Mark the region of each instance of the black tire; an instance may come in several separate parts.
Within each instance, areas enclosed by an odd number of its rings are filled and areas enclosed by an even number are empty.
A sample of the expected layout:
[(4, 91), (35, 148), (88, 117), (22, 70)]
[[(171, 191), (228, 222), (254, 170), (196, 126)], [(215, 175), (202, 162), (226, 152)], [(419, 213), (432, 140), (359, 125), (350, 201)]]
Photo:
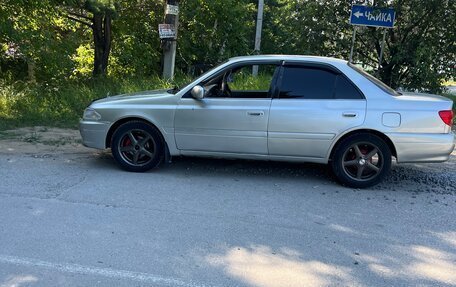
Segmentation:
[(120, 166), (127, 171), (136, 172), (144, 172), (156, 167), (163, 161), (165, 153), (164, 142), (158, 130), (154, 127), (146, 123), (139, 121), (132, 121), (121, 125), (115, 131), (112, 137), (111, 148), (113, 157)]
[(375, 135), (366, 133), (362, 133), (352, 135), (341, 141), (335, 148), (331, 163), (332, 170), (337, 180), (343, 185), (355, 188), (363, 188), (370, 187), (379, 183), (390, 172), (392, 157), (391, 152), (387, 144), (379, 137)]

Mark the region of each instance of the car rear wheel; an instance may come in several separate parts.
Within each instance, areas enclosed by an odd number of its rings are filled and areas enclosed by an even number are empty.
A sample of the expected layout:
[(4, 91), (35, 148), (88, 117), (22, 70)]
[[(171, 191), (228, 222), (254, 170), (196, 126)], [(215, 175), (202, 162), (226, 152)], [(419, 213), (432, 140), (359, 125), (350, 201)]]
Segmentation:
[(113, 134), (111, 146), (113, 156), (118, 164), (125, 170), (135, 172), (144, 172), (156, 167), (163, 161), (164, 155), (164, 143), (158, 131), (153, 127), (143, 122), (133, 121), (121, 125)]
[(379, 183), (389, 172), (391, 168), (391, 161), (392, 157), (391, 152), (387, 144), (379, 136), (363, 133), (353, 135), (348, 137), (338, 144), (335, 150), (331, 165), (333, 171), (338, 181), (344, 185), (356, 188), (363, 188), (372, 186)]

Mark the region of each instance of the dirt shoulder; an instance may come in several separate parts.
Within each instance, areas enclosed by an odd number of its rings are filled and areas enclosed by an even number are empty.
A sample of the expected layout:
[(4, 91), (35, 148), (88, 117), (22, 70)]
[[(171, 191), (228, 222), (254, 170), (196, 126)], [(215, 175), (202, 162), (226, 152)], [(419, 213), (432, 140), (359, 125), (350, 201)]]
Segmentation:
[(94, 151), (91, 149), (87, 148), (82, 145), (82, 141), (78, 130), (38, 126), (36, 127), (28, 127), (4, 131), (0, 131), (0, 153), (7, 154), (16, 154), (20, 153), (24, 154), (55, 153), (80, 153)]

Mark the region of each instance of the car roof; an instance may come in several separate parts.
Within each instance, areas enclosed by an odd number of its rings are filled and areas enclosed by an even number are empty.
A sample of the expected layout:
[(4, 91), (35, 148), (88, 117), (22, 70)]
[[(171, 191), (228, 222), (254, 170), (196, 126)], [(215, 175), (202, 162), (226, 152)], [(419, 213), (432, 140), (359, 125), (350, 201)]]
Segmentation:
[(298, 55), (256, 55), (252, 56), (242, 56), (234, 57), (229, 59), (230, 62), (255, 61), (281, 60), (288, 61), (316, 62), (326, 63), (331, 64), (347, 64), (347, 61), (331, 57), (316, 56)]

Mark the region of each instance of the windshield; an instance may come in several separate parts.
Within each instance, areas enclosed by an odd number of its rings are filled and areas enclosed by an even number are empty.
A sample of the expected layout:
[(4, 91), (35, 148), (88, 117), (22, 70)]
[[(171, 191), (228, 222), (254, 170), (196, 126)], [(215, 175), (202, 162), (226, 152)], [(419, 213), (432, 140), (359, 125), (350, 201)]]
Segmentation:
[(397, 96), (402, 95), (378, 79), (373, 76), (362, 69), (358, 67), (351, 63), (348, 63), (349, 66), (356, 71), (362, 75), (377, 86), (378, 87), (387, 93), (393, 96)]

